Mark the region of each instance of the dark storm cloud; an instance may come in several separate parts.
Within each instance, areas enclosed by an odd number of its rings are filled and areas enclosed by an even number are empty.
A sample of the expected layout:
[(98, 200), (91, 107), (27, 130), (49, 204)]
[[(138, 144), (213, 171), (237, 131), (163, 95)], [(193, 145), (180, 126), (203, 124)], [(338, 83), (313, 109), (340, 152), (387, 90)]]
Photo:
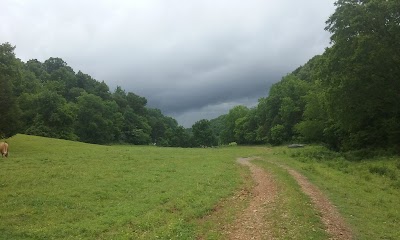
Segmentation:
[(201, 118), (216, 117), (227, 112), (232, 107), (239, 104), (254, 106), (260, 97), (265, 97), (271, 84), (277, 81), (316, 54), (321, 54), (329, 42), (329, 36), (324, 30), (325, 22), (334, 9), (333, 1), (307, 0), (303, 1), (283, 0), (194, 0), (180, 1), (176, 0), (96, 1), (22, 1), (1, 0), (3, 10), (0, 19), (0, 42), (10, 42), (17, 46), (16, 55), (26, 61), (33, 58), (43, 61), (51, 57), (61, 57), (73, 68), (89, 74), (100, 81), (104, 80), (113, 90), (118, 85), (127, 90), (148, 98), (149, 106), (159, 108), (165, 113), (177, 118), (181, 124), (188, 126)]

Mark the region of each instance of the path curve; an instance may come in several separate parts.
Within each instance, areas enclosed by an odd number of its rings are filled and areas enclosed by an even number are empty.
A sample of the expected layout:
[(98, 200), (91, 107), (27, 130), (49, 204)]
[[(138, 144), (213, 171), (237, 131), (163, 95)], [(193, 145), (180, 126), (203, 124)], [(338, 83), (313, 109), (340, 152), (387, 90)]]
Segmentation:
[(249, 161), (255, 158), (240, 158), (236, 160), (241, 164), (248, 166), (251, 172), (252, 177), (256, 185), (252, 191), (252, 197), (249, 206), (241, 213), (228, 230), (228, 239), (242, 239), (246, 240), (251, 239), (265, 239), (266, 236), (271, 236), (267, 238), (272, 239), (272, 227), (265, 216), (271, 211), (277, 195), (277, 186), (272, 176), (262, 169), (251, 163)]

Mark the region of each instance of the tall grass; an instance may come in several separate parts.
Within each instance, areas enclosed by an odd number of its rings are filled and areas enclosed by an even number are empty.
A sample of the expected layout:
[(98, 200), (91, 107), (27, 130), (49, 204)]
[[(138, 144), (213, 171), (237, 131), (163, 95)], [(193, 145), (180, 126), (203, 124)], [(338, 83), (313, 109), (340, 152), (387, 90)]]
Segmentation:
[(244, 181), (240, 176), (240, 168), (235, 162), (236, 158), (252, 151), (244, 148), (198, 149), (164, 148), (136, 146), (104, 146), (22, 135), (18, 135), (8, 140), (10, 147), (10, 156), (0, 160), (0, 238), (9, 239), (58, 239), (62, 238), (85, 239), (194, 239), (200, 227), (196, 221), (211, 212), (220, 200), (232, 195)]

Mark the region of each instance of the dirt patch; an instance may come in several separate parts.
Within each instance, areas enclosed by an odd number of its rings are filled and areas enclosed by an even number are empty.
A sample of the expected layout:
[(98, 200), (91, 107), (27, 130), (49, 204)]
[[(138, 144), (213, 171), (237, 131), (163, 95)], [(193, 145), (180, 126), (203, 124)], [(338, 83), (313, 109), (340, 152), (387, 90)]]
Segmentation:
[(321, 219), (326, 228), (326, 230), (330, 236), (330, 239), (338, 239), (342, 240), (353, 239), (352, 234), (349, 228), (344, 221), (340, 215), (336, 208), (322, 192), (315, 186), (307, 180), (308, 179), (296, 171), (286, 166), (281, 166), (284, 168), (293, 176), (300, 186), (303, 192), (310, 197), (317, 211), (319, 211), (321, 215)]
[(225, 230), (229, 239), (273, 239), (272, 234), (272, 227), (266, 216), (272, 211), (277, 194), (277, 186), (274, 180), (267, 172), (251, 163), (249, 162), (254, 158), (239, 158), (237, 161), (241, 164), (248, 166), (251, 172), (252, 177), (256, 185), (251, 193), (252, 195), (249, 205), (238, 217), (231, 226), (230, 226)]

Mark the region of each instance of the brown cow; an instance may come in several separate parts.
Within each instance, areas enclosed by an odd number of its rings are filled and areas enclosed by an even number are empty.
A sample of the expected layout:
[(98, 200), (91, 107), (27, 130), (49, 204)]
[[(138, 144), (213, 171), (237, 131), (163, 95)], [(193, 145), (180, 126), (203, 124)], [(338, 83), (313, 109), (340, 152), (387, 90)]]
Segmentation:
[(2, 157), (8, 157), (8, 143), (6, 142), (0, 142), (0, 150)]

